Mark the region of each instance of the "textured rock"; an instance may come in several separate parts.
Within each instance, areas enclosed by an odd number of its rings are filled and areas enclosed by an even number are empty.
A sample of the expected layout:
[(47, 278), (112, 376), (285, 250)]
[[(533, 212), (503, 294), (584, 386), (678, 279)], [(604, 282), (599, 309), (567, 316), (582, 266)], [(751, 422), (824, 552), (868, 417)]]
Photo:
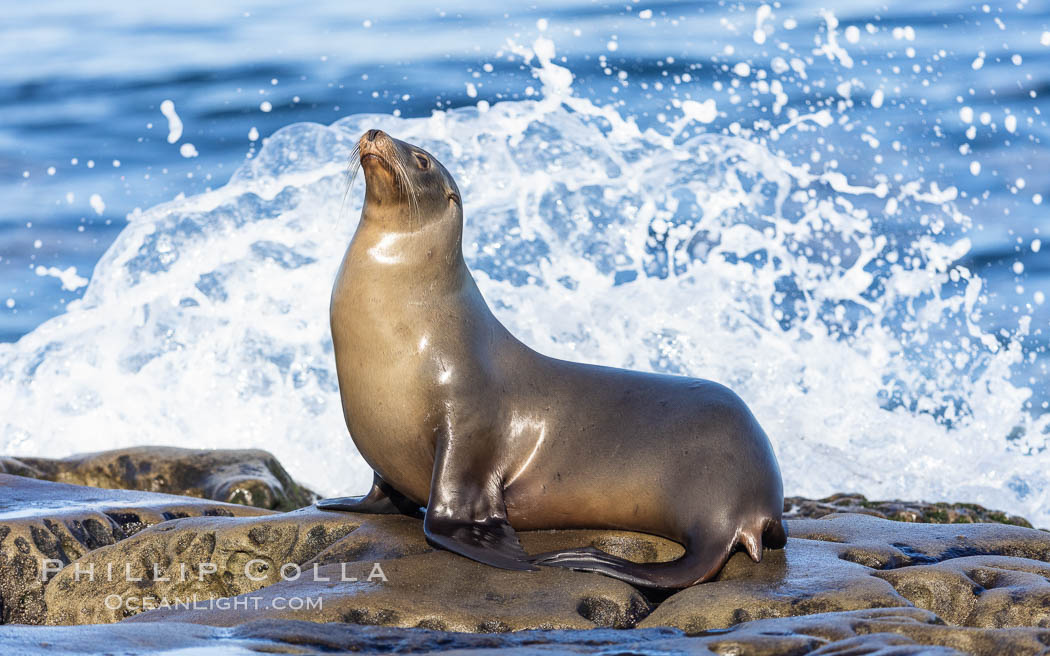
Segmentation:
[[(223, 608), (201, 603), (210, 610), (155, 611), (146, 615), (157, 621), (177, 612), (181, 620), (228, 625), (264, 616), (473, 631), (548, 628), (629, 627), (651, 610), (639, 592), (627, 584), (597, 575), (546, 568), (534, 573), (501, 571), (433, 548), (426, 543), (420, 520), (405, 517), (325, 512), (312, 508), (265, 518), (227, 519), (199, 518), (176, 521), (143, 532), (119, 544), (94, 552), (80, 561), (81, 570), (106, 571), (111, 564), (122, 574), (127, 562), (136, 581), (77, 578), (75, 568), (66, 568), (49, 585), (49, 624), (113, 623), (151, 606), (184, 604), (241, 595)], [(655, 537), (624, 532), (576, 531), (542, 531), (522, 534), (524, 546), (536, 552), (591, 544), (637, 560), (673, 558), (682, 551), (678, 545)], [(274, 599), (323, 599), (323, 608), (274, 608)], [(368, 580), (376, 561), (387, 580)], [(203, 563), (214, 563), (216, 571), (198, 577)], [(289, 569), (284, 581), (279, 570), (289, 563), (300, 567)], [(360, 581), (343, 581), (343, 563), (350, 563), (346, 575)]]
[(205, 515), (222, 516), (270, 514), (264, 510), (183, 497), (139, 492), (106, 490), (40, 481), (0, 473), (0, 623), (40, 623), (47, 613), (44, 598), (45, 587), (53, 572), (46, 571), (45, 561), (51, 560), (66, 564), (76, 561), (95, 549), (113, 544), (150, 526), (173, 518)]
[[(293, 575), (296, 566), (302, 565), (360, 526), (369, 517), (347, 513), (325, 512), (312, 507), (292, 512), (268, 516), (235, 518), (201, 517), (183, 519), (146, 529), (131, 538), (85, 555), (77, 564), (58, 573), (49, 584), (47, 594), (48, 624), (78, 624), (115, 622), (163, 599), (200, 600), (234, 596), (255, 591)], [(397, 522), (401, 517), (375, 517), (376, 523)], [(116, 571), (115, 577), (107, 575), (111, 568)], [(97, 572), (93, 578), (82, 572)]]
[[(496, 632), (540, 629), (630, 628), (650, 610), (641, 593), (625, 583), (598, 575), (545, 568), (535, 572), (517, 572), (488, 567), (442, 550), (374, 563), (323, 566), (315, 572), (306, 573), (300, 580), (281, 582), (252, 594), (233, 599), (216, 610), (203, 603), (201, 610), (158, 609), (138, 615), (128, 621), (180, 621), (227, 626), (261, 618), (304, 619), (319, 622), (339, 622), (471, 632)], [(301, 609), (291, 608), (293, 598), (303, 600)], [(342, 581), (344, 571), (358, 581)], [(306, 607), (310, 600), (318, 600), (313, 608)]]
[(125, 449), (77, 455), (62, 459), (30, 458), (8, 459), (7, 472), (57, 482), (111, 489), (124, 489), (176, 494), (277, 510), (293, 510), (313, 503), (317, 496), (296, 483), (272, 455), (263, 450), (195, 450), (167, 447), (137, 447)]
[(559, 631), (528, 631), (493, 634), (450, 633), (428, 630), (282, 620), (258, 620), (228, 628), (167, 622), (150, 622), (147, 630), (137, 622), (79, 627), (6, 627), (0, 634), (0, 649), (24, 656), (57, 653), (83, 654), (118, 653), (128, 655), (151, 654), (161, 650), (215, 653), (330, 654), (449, 653), (529, 655), (590, 653), (625, 654), (745, 654), (749, 656), (820, 655), (938, 656), (973, 654), (1024, 656), (1045, 654), (1050, 646), (1050, 629), (978, 629), (943, 625), (933, 613), (913, 608), (893, 608), (763, 620), (741, 624), (730, 630), (692, 638), (672, 629)]
[[(672, 626), (693, 633), (729, 627), (752, 620), (867, 609), (920, 606), (942, 614), (947, 623), (982, 627), (1045, 626), (1050, 554), (1050, 534), (1014, 526), (991, 524), (931, 525), (900, 523), (864, 515), (833, 515), (821, 520), (790, 520), (788, 548), (766, 552), (762, 563), (753, 563), (743, 552), (733, 556), (716, 581), (675, 593), (649, 613), (659, 594), (644, 595), (630, 586), (598, 575), (543, 568), (537, 573), (508, 572), (484, 566), (427, 545), (418, 518), (330, 513), (310, 508), (286, 514), (244, 518), (203, 517), (177, 520), (144, 531), (120, 543), (95, 550), (77, 561), (81, 570), (131, 567), (133, 580), (77, 580), (75, 568), (65, 568), (48, 586), (48, 623), (111, 623), (157, 606), (184, 606), (154, 610), (136, 618), (149, 621), (180, 620), (225, 626), (261, 617), (347, 622), (470, 631), (589, 627)], [(587, 531), (523, 532), (522, 544), (531, 554), (588, 544), (637, 561), (653, 562), (678, 557), (682, 548), (661, 538), (625, 532)], [(232, 602), (184, 607), (191, 602), (230, 597)], [(367, 580), (377, 561), (386, 579)], [(210, 562), (216, 571), (197, 575)], [(290, 598), (301, 599), (298, 607), (287, 606)], [(358, 581), (342, 581), (344, 570)]]
[(917, 606), (933, 611), (949, 624), (980, 627), (1038, 627), (1050, 629), (1050, 564), (1027, 559), (996, 556), (975, 556), (952, 559), (932, 565), (916, 566), (875, 573), (877, 577), (887, 581), (903, 596)]
[(927, 564), (960, 557), (979, 555), (998, 555), (1046, 561), (1050, 561), (1050, 533), (1011, 525), (991, 524), (955, 524), (951, 525), (919, 524), (889, 521), (869, 516), (852, 514), (837, 514), (818, 520), (797, 520), (789, 522), (789, 532), (793, 538), (828, 541), (846, 545), (845, 557), (849, 560), (880, 569)]
[[(739, 625), (717, 639), (706, 643), (717, 653), (777, 654), (794, 653), (828, 655), (878, 654), (888, 656), (902, 656), (908, 654), (978, 654), (1015, 656), (1045, 654), (1050, 644), (1050, 629), (983, 629), (947, 626), (934, 613), (914, 608), (888, 608), (760, 620)], [(774, 643), (771, 648), (751, 650), (756, 637), (807, 636), (819, 642), (814, 651), (804, 650), (792, 652)]]
[[(640, 626), (673, 626), (691, 633), (728, 627), (743, 621), (865, 608), (918, 605), (938, 612), (959, 603), (971, 604), (970, 610), (961, 610), (942, 618), (948, 622), (986, 627), (1017, 626), (1039, 626), (1045, 617), (1046, 579), (1040, 580), (1039, 567), (1050, 559), (1050, 534), (1015, 526), (995, 524), (930, 525), (895, 522), (869, 516), (842, 514), (815, 520), (788, 521), (789, 543), (783, 551), (766, 552), (762, 563), (755, 564), (742, 553), (735, 554), (714, 582), (692, 587), (671, 596), (643, 621)], [(987, 581), (1003, 580), (1004, 591), (992, 594), (982, 603), (969, 603), (987, 593), (948, 563), (939, 569), (918, 567), (973, 556), (999, 556), (989, 561), (991, 567), (1016, 570), (1012, 573), (1001, 572)], [(1025, 606), (1006, 611), (1010, 603)]]
[(43, 478), (43, 473), (19, 460), (14, 458), (0, 457), (0, 474), (8, 474), (36, 478)]
[(872, 576), (870, 568), (841, 558), (842, 546), (834, 543), (790, 538), (786, 549), (765, 552), (762, 562), (756, 564), (743, 552), (734, 555), (715, 581), (686, 589), (671, 596), (641, 623), (643, 627), (672, 626), (690, 633), (729, 627), (750, 620), (872, 608), (910, 606), (909, 602), (887, 582)]
[[(548, 567), (532, 573), (494, 569), (429, 546), (417, 518), (323, 512), (313, 507), (285, 513), (202, 500), (206, 495), (286, 508), (303, 503), (312, 495), (292, 482), (270, 455), (260, 451), (197, 452), (175, 449), (131, 449), (62, 460), (0, 458), (0, 482), (0, 614), (5, 622), (104, 623), (77, 627), (0, 627), (0, 653), (148, 653), (160, 649), (229, 648), (271, 653), (503, 651), (541, 653), (854, 654), (1050, 654), (1050, 533), (1021, 527), (1023, 521), (970, 505), (870, 502), (857, 495), (837, 495), (820, 501), (790, 500), (795, 515), (851, 508), (862, 512), (788, 521), (789, 543), (784, 551), (766, 551), (762, 564), (736, 553), (715, 581), (672, 594), (641, 590), (606, 577)], [(678, 558), (682, 547), (666, 540), (628, 531), (578, 531), (522, 532), (522, 545), (531, 553), (588, 545), (640, 563)], [(21, 477), (83, 481), (100, 486), (182, 491), (199, 498), (81, 487)], [(47, 582), (41, 567), (47, 557), (68, 565)]]
[(789, 497), (784, 500), (784, 517), (790, 519), (816, 519), (835, 513), (850, 513), (865, 514), (896, 521), (945, 524), (962, 523), (1003, 523), (1031, 528), (1031, 524), (1024, 518), (985, 508), (977, 504), (940, 502), (934, 503), (912, 502), (896, 500), (890, 501), (870, 501), (860, 494), (836, 494), (819, 500), (813, 500), (800, 497)]

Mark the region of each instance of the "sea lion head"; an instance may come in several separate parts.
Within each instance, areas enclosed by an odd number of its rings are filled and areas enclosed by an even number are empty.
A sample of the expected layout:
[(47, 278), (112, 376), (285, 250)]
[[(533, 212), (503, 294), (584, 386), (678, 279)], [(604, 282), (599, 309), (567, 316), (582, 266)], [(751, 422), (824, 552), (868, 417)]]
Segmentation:
[(365, 203), (363, 211), (363, 219), (378, 222), (391, 229), (411, 230), (436, 221), (447, 221), (457, 224), (462, 220), (461, 198), (457, 185), (449, 172), (435, 157), (418, 146), (393, 138), (381, 130), (374, 129), (366, 131), (357, 144), (358, 162), (366, 181)]

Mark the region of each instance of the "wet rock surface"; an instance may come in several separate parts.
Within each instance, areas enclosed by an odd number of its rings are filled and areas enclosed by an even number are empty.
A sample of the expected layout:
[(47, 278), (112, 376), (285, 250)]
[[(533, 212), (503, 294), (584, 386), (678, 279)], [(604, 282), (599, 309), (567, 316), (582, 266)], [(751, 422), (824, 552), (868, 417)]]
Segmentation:
[[(1050, 651), (1050, 533), (1007, 523), (972, 523), (993, 517), (988, 510), (950, 524), (931, 514), (884, 519), (875, 512), (825, 514), (819, 519), (789, 519), (787, 549), (766, 552), (760, 564), (736, 553), (715, 581), (673, 593), (642, 590), (600, 575), (549, 568), (533, 572), (500, 571), (431, 547), (424, 539), (421, 520), (407, 517), (327, 512), (311, 506), (283, 513), (192, 498), (144, 492), (94, 489), (0, 474), (0, 611), (7, 626), (0, 627), (0, 652), (35, 653), (40, 651), (148, 653), (154, 649), (220, 647), (271, 653), (502, 651), (538, 653), (958, 654), (1038, 654)], [(660, 538), (631, 532), (578, 530), (522, 532), (521, 542), (529, 553), (590, 545), (640, 563), (678, 558), (681, 546)], [(42, 478), (57, 475), (40, 460), (4, 458), (0, 467)], [(831, 507), (855, 507), (857, 495), (842, 495), (793, 505), (815, 515)], [(97, 453), (81, 462), (107, 463), (86, 470), (111, 472), (120, 458)], [(39, 576), (44, 558), (53, 558), (64, 567), (50, 578)], [(160, 485), (150, 472), (118, 483)], [(193, 493), (201, 492), (200, 477), (188, 477)], [(13, 623), (79, 626), (12, 627)], [(81, 480), (114, 481), (109, 473)]]
[[(1016, 626), (1040, 626), (1050, 609), (1043, 605), (1050, 583), (1039, 575), (1050, 561), (1050, 533), (1010, 525), (992, 524), (933, 525), (896, 522), (866, 515), (838, 514), (815, 520), (788, 520), (789, 543), (783, 551), (766, 551), (762, 563), (754, 563), (742, 553), (734, 555), (715, 581), (678, 592), (662, 603), (640, 626), (673, 626), (691, 633), (728, 627), (744, 621), (868, 608), (915, 606), (937, 612), (967, 604), (971, 611), (956, 611), (940, 618), (947, 623), (992, 628)], [(986, 589), (969, 577), (969, 573), (988, 582)], [(963, 572), (954, 567), (955, 560), (963, 560)], [(1004, 591), (991, 590), (1001, 580)], [(979, 569), (981, 561), (987, 563), (988, 572)]]
[(277, 510), (287, 511), (310, 505), (317, 496), (295, 482), (273, 455), (263, 450), (200, 450), (147, 446), (76, 455), (61, 459), (33, 458), (0, 458), (1, 471), (50, 481), (110, 489), (137, 490), (182, 495)]
[(980, 629), (945, 625), (931, 612), (907, 607), (832, 613), (746, 622), (725, 631), (693, 637), (675, 629), (593, 630), (551, 630), (496, 633), (454, 633), (431, 630), (273, 619), (258, 619), (231, 627), (162, 622), (66, 627), (0, 627), (0, 643), (12, 653), (28, 655), (57, 653), (86, 654), (117, 653), (131, 655), (156, 653), (159, 649), (207, 653), (326, 654), (430, 653), (509, 654), (516, 655), (593, 653), (635, 655), (695, 654), (708, 656), (745, 653), (750, 656), (815, 655), (941, 656), (967, 654), (1006, 654), (1024, 656), (1045, 654), (1050, 644), (1050, 629)]
[[(539, 629), (631, 628), (651, 610), (641, 593), (625, 583), (598, 575), (547, 568), (526, 574), (484, 566), (444, 551), (434, 552), (383, 561), (326, 565), (296, 581), (279, 582), (254, 595), (235, 598), (218, 610), (201, 603), (201, 610), (158, 609), (138, 615), (128, 621), (175, 621), (230, 626), (265, 617), (279, 619), (308, 619), (312, 621), (423, 628), (462, 632), (502, 632)], [(288, 599), (321, 599), (317, 607), (290, 607)]]
[(176, 518), (209, 515), (226, 519), (239, 515), (271, 514), (265, 510), (179, 496), (116, 490), (108, 490), (46, 482), (0, 473), (0, 617), (3, 623), (42, 623), (47, 615), (44, 594), (46, 583), (54, 574), (47, 565), (64, 566), (77, 561), (96, 549), (117, 543), (150, 526)]
[(288, 513), (251, 517), (195, 517), (169, 522), (148, 528), (125, 540), (99, 549), (81, 558), (78, 567), (67, 568), (57, 574), (47, 585), (48, 624), (83, 624), (116, 622), (164, 599), (201, 600), (230, 597), (259, 590), (292, 576), (296, 567), (306, 562), (361, 525), (365, 516), (320, 511), (312, 507)]

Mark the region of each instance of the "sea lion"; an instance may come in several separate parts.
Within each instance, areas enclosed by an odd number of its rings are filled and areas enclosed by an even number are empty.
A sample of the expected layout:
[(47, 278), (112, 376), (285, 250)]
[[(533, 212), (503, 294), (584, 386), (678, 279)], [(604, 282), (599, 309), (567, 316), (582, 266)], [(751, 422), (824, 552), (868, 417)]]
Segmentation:
[[(446, 168), (425, 150), (370, 129), (356, 145), (367, 185), (362, 214), (337, 276), (331, 298), (331, 328), (345, 422), (360, 453), (376, 474), (371, 491), (365, 496), (321, 501), (320, 508), (359, 512), (416, 514), (425, 505), (424, 532), (430, 543), (495, 567), (528, 571), (541, 564), (597, 572), (648, 588), (681, 588), (713, 578), (739, 544), (758, 562), (764, 548), (781, 548), (786, 542), (781, 474), (769, 440), (743, 401), (728, 388), (710, 381), (562, 361), (538, 353), (515, 338), (491, 313), (464, 260), (461, 246), (463, 215), (459, 189)], [(660, 535), (683, 544), (685, 555), (667, 563), (637, 564), (589, 547), (530, 556), (521, 548), (515, 530), (564, 528), (623, 529)]]

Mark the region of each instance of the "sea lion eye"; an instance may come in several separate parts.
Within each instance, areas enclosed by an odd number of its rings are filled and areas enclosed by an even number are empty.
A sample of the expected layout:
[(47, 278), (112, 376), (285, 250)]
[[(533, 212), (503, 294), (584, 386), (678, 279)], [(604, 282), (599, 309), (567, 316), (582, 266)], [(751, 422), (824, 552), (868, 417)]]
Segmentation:
[(420, 153), (414, 153), (418, 165), (421, 169), (426, 170), (430, 167), (430, 163), (429, 159), (424, 155)]

